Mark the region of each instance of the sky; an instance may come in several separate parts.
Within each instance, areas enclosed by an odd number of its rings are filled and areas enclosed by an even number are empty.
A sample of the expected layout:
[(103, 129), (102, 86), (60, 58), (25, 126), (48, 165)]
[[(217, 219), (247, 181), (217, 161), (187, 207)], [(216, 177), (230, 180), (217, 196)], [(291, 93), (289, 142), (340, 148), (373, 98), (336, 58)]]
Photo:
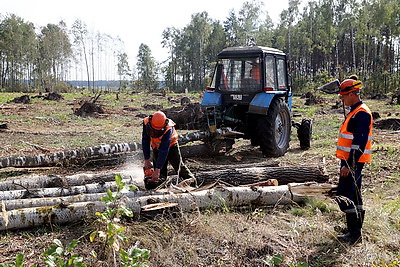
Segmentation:
[[(77, 18), (83, 21), (91, 31), (98, 32), (120, 38), (124, 43), (124, 48), (131, 63), (135, 62), (139, 46), (143, 43), (149, 46), (155, 59), (160, 62), (167, 59), (167, 50), (161, 44), (163, 31), (168, 27), (174, 27), (180, 29), (190, 23), (192, 14), (207, 11), (211, 19), (223, 21), (228, 17), (230, 10), (239, 11), (246, 0), (139, 0), (96, 0), (0, 0), (0, 15), (14, 14), (25, 20), (33, 23), (38, 27), (45, 26), (49, 23), (57, 24), (63, 19), (69, 29)], [(288, 8), (288, 1), (276, 0), (263, 0), (264, 8), (275, 23), (279, 23), (279, 15), (281, 11)]]

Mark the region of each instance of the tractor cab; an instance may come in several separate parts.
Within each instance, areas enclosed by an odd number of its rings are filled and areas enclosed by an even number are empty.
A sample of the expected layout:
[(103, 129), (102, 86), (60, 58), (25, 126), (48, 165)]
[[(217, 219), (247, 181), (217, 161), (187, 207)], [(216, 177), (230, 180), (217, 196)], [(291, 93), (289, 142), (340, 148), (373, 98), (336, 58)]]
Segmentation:
[(249, 104), (255, 95), (259, 93), (269, 93), (272, 95), (280, 94), (278, 95), (289, 96), (290, 92), (290, 88), (289, 79), (287, 71), (286, 55), (282, 51), (272, 48), (253, 46), (255, 47), (238, 47), (226, 48), (218, 54), (218, 61), (214, 71), (212, 82), (207, 91), (221, 93), (223, 103)]

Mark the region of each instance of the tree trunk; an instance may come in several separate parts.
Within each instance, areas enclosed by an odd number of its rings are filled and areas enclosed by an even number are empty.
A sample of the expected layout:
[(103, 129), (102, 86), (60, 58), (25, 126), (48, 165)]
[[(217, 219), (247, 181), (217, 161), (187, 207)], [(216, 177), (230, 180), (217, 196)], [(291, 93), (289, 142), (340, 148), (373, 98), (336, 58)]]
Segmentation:
[(214, 153), (211, 147), (206, 144), (197, 144), (195, 145), (181, 146), (180, 149), (182, 158), (194, 158), (209, 157), (217, 154), (215, 151)]
[(166, 115), (166, 116), (172, 120), (176, 123), (176, 128), (180, 130), (184, 129), (185, 130), (195, 130), (200, 129), (202, 121), (203, 116), (203, 112), (201, 110), (201, 105), (198, 103), (189, 103), (189, 104), (162, 110)]
[[(136, 217), (143, 215), (142, 211), (150, 210), (148, 205), (152, 204), (152, 210), (156, 209), (158, 203), (161, 207), (176, 206), (169, 203), (176, 203), (180, 211), (185, 212), (201, 209), (238, 207), (247, 205), (258, 206), (265, 206), (281, 204), (288, 204), (300, 201), (307, 196), (302, 194), (298, 188), (303, 188), (303, 191), (307, 191), (308, 196), (313, 196), (313, 188), (315, 184), (292, 184), (286, 185), (267, 187), (239, 187), (217, 188), (195, 192), (185, 193), (144, 196), (125, 198), (125, 205), (133, 211)], [(105, 210), (106, 206), (103, 202), (95, 201), (90, 202), (68, 203), (57, 204), (56, 206), (51, 206), (31, 208), (25, 208), (7, 211), (3, 202), (2, 215), (0, 218), (0, 230), (7, 230), (32, 227), (45, 224), (54, 223), (66, 223), (94, 217), (95, 212), (101, 212)], [(332, 189), (333, 185), (325, 185), (326, 189), (322, 186), (317, 185), (319, 192), (326, 194)]]
[[(50, 197), (67, 196), (83, 194), (89, 194), (105, 192), (109, 189), (112, 191), (116, 191), (116, 186), (115, 182), (106, 182), (104, 183), (86, 184), (86, 185), (66, 187), (42, 188), (30, 189), (18, 190), (4, 191), (0, 193), (0, 200), (21, 199)], [(130, 180), (124, 180), (125, 183)]]
[(90, 158), (103, 157), (109, 155), (132, 152), (137, 151), (141, 149), (141, 144), (137, 143), (122, 143), (124, 144), (103, 145), (94, 147), (90, 147), (82, 149), (58, 152), (51, 154), (45, 154), (34, 156), (29, 155), (27, 156), (16, 156), (0, 158), (0, 168), (11, 167), (29, 167), (48, 166), (52, 166), (60, 162), (81, 161), (87, 162)]
[[(127, 207), (131, 208), (135, 215), (139, 216), (141, 212), (141, 208), (149, 204), (171, 202), (178, 203), (179, 209), (183, 212), (207, 208), (231, 207), (247, 205), (251, 205), (255, 206), (262, 205), (288, 204), (298, 199), (293, 199), (288, 186), (284, 186), (252, 188), (240, 187), (223, 188), (206, 190), (196, 192), (177, 194), (171, 194), (151, 196), (146, 196), (126, 199), (125, 203)], [(104, 211), (106, 204), (98, 201), (92, 202), (83, 202), (62, 206), (52, 206), (20, 209), (7, 211), (3, 208), (0, 220), (0, 230), (8, 230), (38, 226), (39, 225), (53, 223), (64, 223), (76, 221), (93, 217), (96, 212)]]
[(54, 175), (40, 175), (42, 176), (35, 175), (26, 177), (19, 179), (13, 179), (2, 181), (0, 181), (0, 196), (2, 191), (26, 189), (58, 187), (78, 186), (87, 184), (98, 183), (102, 184), (106, 182), (110, 182), (115, 181), (115, 176), (118, 174), (127, 179), (134, 180), (143, 179), (143, 174), (142, 169), (137, 168), (131, 171), (105, 173), (91, 174), (85, 173), (66, 176)]
[(196, 174), (196, 178), (199, 184), (208, 184), (219, 180), (237, 186), (235, 185), (254, 183), (270, 179), (274, 179), (278, 180), (279, 184), (297, 183), (314, 181), (317, 182), (324, 182), (328, 181), (328, 176), (325, 172), (324, 168), (316, 166), (312, 167), (301, 167), (259, 167), (237, 168), (201, 172)]
[(280, 162), (276, 161), (266, 161), (268, 162), (252, 163), (244, 163), (246, 164), (240, 163), (235, 164), (217, 165), (207, 165), (199, 166), (197, 170), (198, 172), (202, 172), (220, 170), (227, 170), (237, 168), (241, 168), (260, 167), (278, 167)]
[[(61, 163), (65, 165), (74, 164), (82, 164), (97, 160), (115, 161), (114, 160), (126, 159), (128, 153), (136, 152), (141, 150), (141, 144), (135, 142), (133, 143), (127, 143), (97, 146), (74, 150), (64, 151), (50, 154), (19, 156), (4, 157), (0, 159), (0, 168), (13, 167), (36, 167), (53, 166)], [(184, 157), (191, 157), (203, 155), (209, 155), (213, 151), (205, 145), (200, 145), (197, 147), (182, 147)], [(210, 132), (204, 131), (184, 134), (179, 136), (179, 144), (185, 144), (189, 142), (206, 139), (210, 137)], [(231, 134), (232, 130), (228, 128), (223, 130), (219, 129), (217, 130), (217, 134), (222, 136)]]
[[(57, 207), (65, 207), (73, 203), (86, 202), (92, 202), (101, 201), (101, 197), (107, 196), (107, 193), (94, 193), (92, 194), (82, 194), (70, 196), (55, 197), (37, 198), (21, 199), (17, 199), (1, 200), (4, 204), (5, 210), (9, 211), (11, 210), (28, 208), (52, 206)], [(170, 192), (144, 191), (131, 191), (125, 194), (120, 194), (124, 197), (131, 198), (135, 198), (150, 195), (155, 195), (170, 194)]]

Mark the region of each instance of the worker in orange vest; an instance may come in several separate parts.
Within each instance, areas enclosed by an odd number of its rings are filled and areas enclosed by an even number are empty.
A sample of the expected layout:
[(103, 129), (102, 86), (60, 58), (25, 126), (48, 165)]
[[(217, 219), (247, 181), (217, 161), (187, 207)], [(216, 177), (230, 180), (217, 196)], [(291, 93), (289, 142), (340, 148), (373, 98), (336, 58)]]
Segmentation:
[(346, 215), (347, 231), (345, 234), (337, 236), (339, 241), (351, 244), (362, 242), (361, 231), (365, 213), (361, 194), (362, 172), (365, 163), (371, 162), (372, 144), (372, 130), (373, 120), (371, 112), (367, 105), (361, 101), (360, 94), (362, 87), (362, 82), (358, 80), (357, 76), (353, 75), (348, 79), (344, 80), (340, 85), (340, 89), (339, 93), (344, 105), (351, 108), (340, 128), (337, 144), (336, 156), (341, 160), (339, 181), (337, 189), (337, 201), (340, 208)]
[(175, 124), (172, 120), (168, 119), (164, 113), (160, 111), (158, 111), (151, 115), (145, 118), (143, 122), (142, 141), (142, 147), (144, 158), (144, 167), (145, 173), (152, 168), (150, 148), (150, 145), (153, 150), (153, 161), (154, 171), (151, 175), (150, 179), (145, 180), (145, 185), (147, 189), (153, 189), (163, 182), (167, 177), (167, 168), (169, 161), (179, 176), (184, 179), (194, 178), (194, 176), (183, 162), (182, 159), (178, 143), (178, 135), (175, 128)]

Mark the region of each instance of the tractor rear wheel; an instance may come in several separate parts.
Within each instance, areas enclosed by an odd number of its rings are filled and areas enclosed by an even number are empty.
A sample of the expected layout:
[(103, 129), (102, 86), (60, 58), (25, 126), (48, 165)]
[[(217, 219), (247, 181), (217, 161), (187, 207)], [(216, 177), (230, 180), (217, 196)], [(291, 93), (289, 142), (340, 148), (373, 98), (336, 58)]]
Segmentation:
[(260, 148), (264, 156), (278, 157), (285, 154), (289, 146), (290, 137), (291, 133), (291, 121), (290, 112), (287, 104), (280, 98), (275, 98), (271, 103), (268, 109), (267, 115), (260, 117), (257, 124), (257, 132), (260, 143)]

